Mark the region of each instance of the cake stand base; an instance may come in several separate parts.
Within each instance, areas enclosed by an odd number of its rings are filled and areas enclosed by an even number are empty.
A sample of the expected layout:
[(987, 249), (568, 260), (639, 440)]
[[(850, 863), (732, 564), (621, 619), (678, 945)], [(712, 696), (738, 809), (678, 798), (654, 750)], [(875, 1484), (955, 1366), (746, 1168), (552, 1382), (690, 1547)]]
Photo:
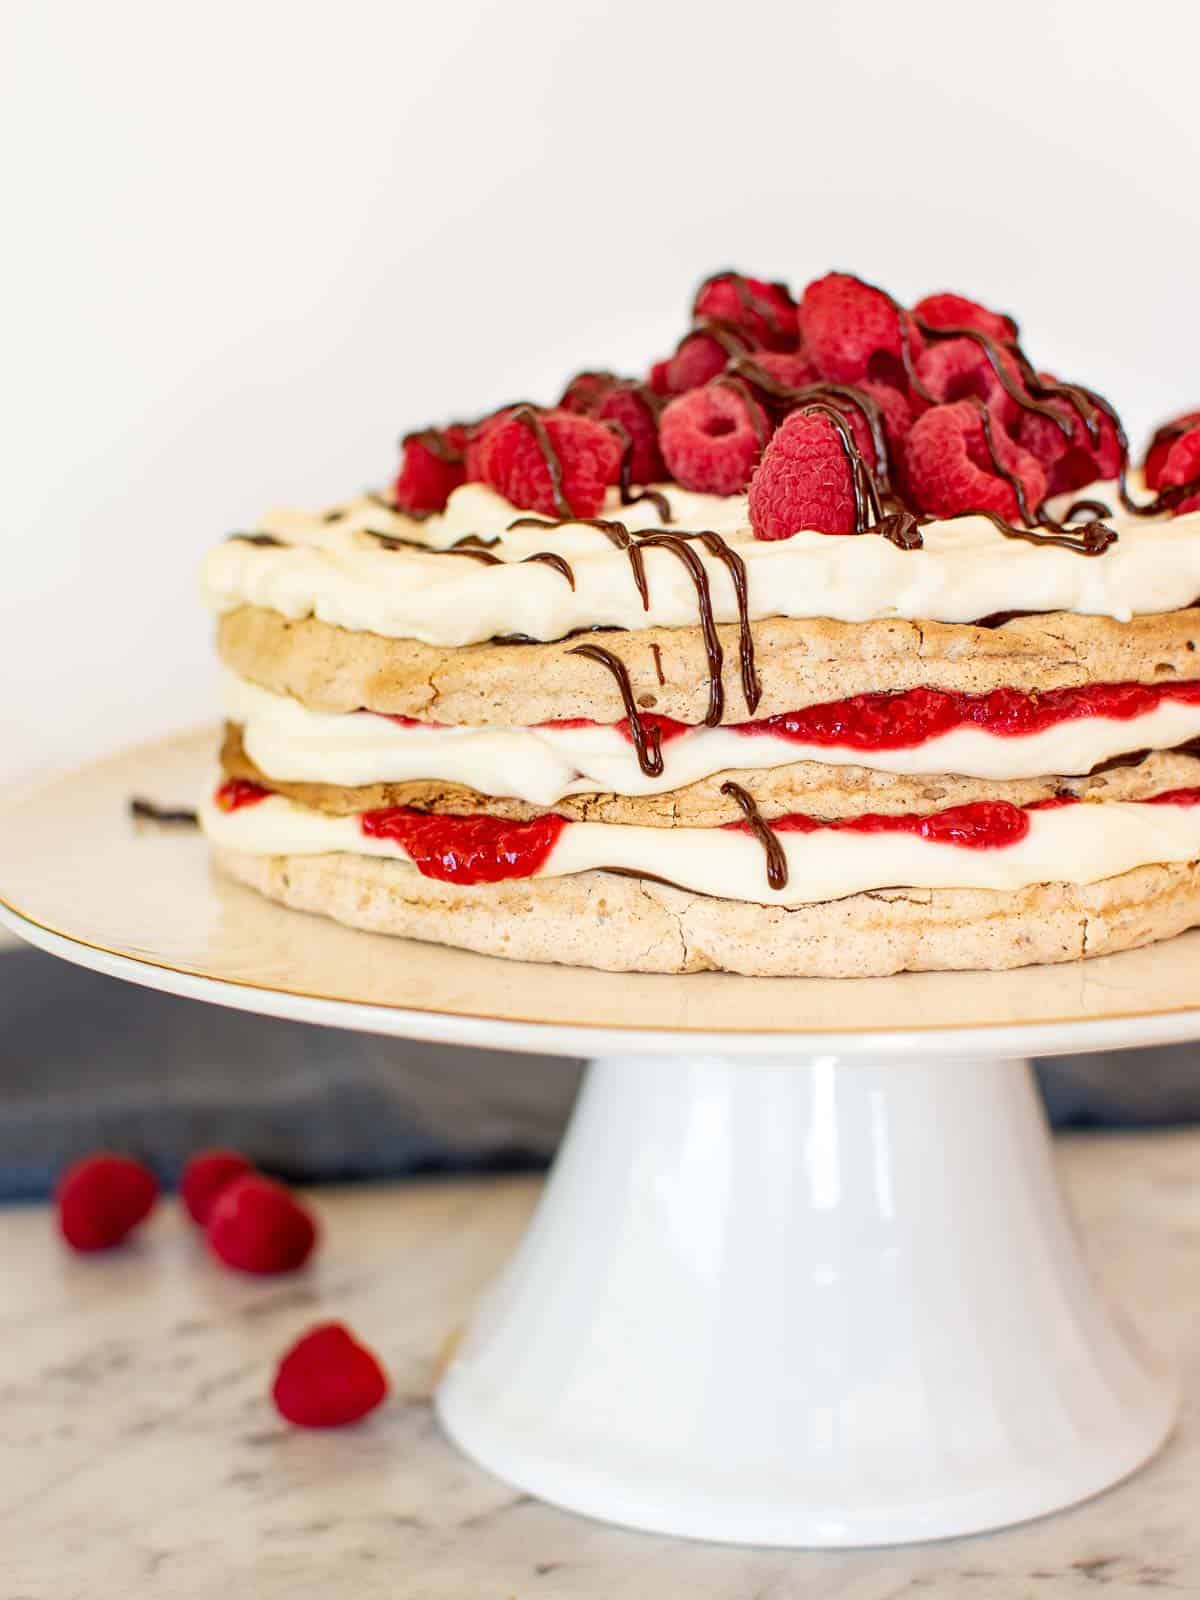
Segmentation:
[(436, 1400), (445, 1429), (471, 1458), (522, 1489), (564, 1507), (645, 1530), (721, 1541), (806, 1546), (856, 1546), (962, 1535), (1045, 1514), (1106, 1489), (1146, 1461), (1167, 1437), (1177, 1405), (1173, 1386), (1097, 1297), (1057, 1186), (1044, 1118), (1027, 1063), (988, 1059), (658, 1057), (621, 1056), (594, 1061), (533, 1225), (451, 1362)]

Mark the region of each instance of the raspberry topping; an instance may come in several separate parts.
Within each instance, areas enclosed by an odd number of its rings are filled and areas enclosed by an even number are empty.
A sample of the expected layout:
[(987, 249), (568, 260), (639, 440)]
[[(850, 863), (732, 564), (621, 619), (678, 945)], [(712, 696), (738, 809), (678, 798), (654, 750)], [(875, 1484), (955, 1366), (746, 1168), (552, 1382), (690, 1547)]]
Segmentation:
[[(673, 356), (662, 367), (662, 393), (668, 395), (680, 395), (707, 384), (725, 370), (731, 353), (726, 344), (735, 344), (737, 353), (742, 353), (741, 343), (737, 341), (723, 341), (710, 333), (698, 331), (685, 336)], [(654, 375), (652, 370), (650, 387), (655, 388)]]
[(658, 400), (646, 386), (633, 380), (617, 382), (600, 398), (594, 413), (598, 420), (618, 424), (629, 440), (628, 481), (640, 485), (660, 482), (668, 476), (659, 443), (658, 424)]
[(378, 1406), (388, 1394), (388, 1379), (377, 1358), (338, 1321), (314, 1326), (290, 1348), (280, 1362), (271, 1392), (276, 1408), (286, 1420), (299, 1426), (316, 1428), (333, 1427), (356, 1422)]
[(249, 1174), (233, 1180), (219, 1192), (209, 1212), (206, 1229), (208, 1243), (214, 1254), (226, 1265), (249, 1274), (270, 1275), (295, 1271), (307, 1261), (316, 1241), (317, 1231), (314, 1219), (286, 1187), (257, 1174)]
[(57, 1220), (62, 1237), (73, 1250), (86, 1253), (108, 1249), (122, 1242), (152, 1211), (158, 1195), (158, 1183), (153, 1173), (141, 1163), (122, 1155), (100, 1152), (74, 1163), (63, 1173), (56, 1187)]
[(917, 419), (907, 439), (904, 459), (908, 485), (922, 510), (935, 515), (952, 516), (973, 511), (990, 512), (1010, 522), (1023, 519), (1016, 489), (1005, 473), (1020, 483), (1027, 510), (1032, 514), (1045, 497), (1046, 483), (1042, 468), (1034, 457), (1017, 446), (1001, 428), (990, 426), (983, 406), (969, 400), (933, 407)]
[(803, 528), (830, 534), (854, 534), (857, 524), (853, 473), (845, 445), (834, 420), (819, 412), (798, 411), (787, 417), (772, 438), (751, 481), (749, 492), (749, 516), (756, 538), (767, 540), (785, 539)]
[(607, 488), (618, 481), (623, 445), (615, 432), (596, 420), (562, 411), (539, 412), (527, 405), (488, 423), (479, 437), (479, 467), (482, 480), (518, 507), (550, 517), (593, 517), (602, 509)]
[(614, 374), (606, 371), (584, 371), (574, 376), (568, 383), (558, 403), (558, 410), (587, 415), (592, 414), (601, 400), (618, 381)]
[(455, 424), (443, 429), (430, 428), (406, 436), (402, 443), (402, 467), (393, 489), (399, 510), (416, 513), (430, 513), (443, 509), (451, 492), (466, 480), (465, 456), (468, 430), (462, 425)]
[(908, 398), (902, 392), (891, 385), (873, 380), (864, 380), (856, 386), (863, 394), (874, 400), (880, 411), (880, 419), (893, 468), (899, 467), (903, 458), (903, 446), (914, 423), (914, 409)]
[[(1022, 415), (1020, 406), (1006, 390), (985, 349), (973, 340), (963, 337), (930, 343), (915, 364), (918, 381), (937, 403), (944, 404), (971, 397), (978, 398), (986, 404), (995, 420), (1008, 429), (1014, 427)], [(1016, 361), (1007, 350), (999, 350), (998, 356), (1013, 385), (1021, 391), (1024, 387)]]
[(793, 350), (798, 342), (797, 308), (785, 284), (762, 280), (731, 271), (713, 274), (699, 287), (693, 305), (693, 318), (706, 317), (718, 319), (742, 330), (758, 345), (774, 350)]
[(820, 382), (821, 376), (816, 367), (805, 353), (759, 350), (747, 359), (745, 374), (749, 382), (753, 382), (755, 369), (765, 373), (778, 385), (793, 389), (801, 389)]
[(660, 423), (660, 448), (671, 475), (686, 489), (730, 496), (745, 490), (770, 432), (765, 412), (745, 386), (732, 381), (714, 383), (676, 398), (663, 411)]
[(400, 806), (366, 812), (360, 815), (360, 827), (366, 837), (391, 840), (399, 844), (422, 875), (442, 881), (463, 884), (490, 883), (532, 875), (545, 863), (565, 824), (563, 818), (550, 813), (522, 823), (488, 815), (442, 816)]
[(180, 1184), (180, 1196), (193, 1221), (202, 1227), (206, 1225), (212, 1208), (221, 1192), (233, 1181), (254, 1172), (252, 1164), (240, 1153), (227, 1149), (212, 1149), (197, 1153), (187, 1162)]
[(1172, 446), (1182, 435), (1200, 423), (1200, 411), (1192, 411), (1181, 415), (1161, 425), (1155, 432), (1149, 445), (1144, 465), (1145, 482), (1149, 488), (1157, 490), (1162, 469)]
[[(1159, 491), (1164, 492), (1175, 487), (1200, 481), (1200, 424), (1181, 435), (1170, 448), (1159, 478)], [(1171, 509), (1177, 514), (1200, 509), (1200, 490), (1178, 501), (1172, 502)]]
[[(1116, 478), (1121, 470), (1123, 450), (1112, 419), (1100, 407), (1088, 407), (1098, 434), (1094, 440), (1079, 410), (1068, 401), (1051, 397), (1042, 402), (1071, 429), (1069, 438), (1051, 418), (1028, 410), (1021, 414), (1018, 436), (1021, 446), (1037, 458), (1046, 471), (1050, 495), (1070, 492), (1099, 480)], [(1047, 374), (1038, 374), (1041, 383), (1051, 385), (1056, 381)]]
[(926, 296), (911, 309), (918, 320), (934, 328), (972, 328), (1001, 343), (1015, 342), (1017, 335), (1016, 322), (1006, 315), (994, 312), (966, 297), (950, 292), (943, 292)]
[(519, 408), (515, 406), (506, 406), (478, 420), (468, 428), (465, 455), (466, 479), (470, 482), (483, 482), (482, 461), (483, 444), (487, 434), (493, 426), (498, 425), (512, 415)]
[(647, 378), (647, 383), (652, 392), (658, 396), (662, 397), (670, 395), (670, 357), (652, 363)]
[(914, 357), (922, 344), (909, 318), (885, 293), (845, 273), (831, 273), (807, 286), (799, 307), (799, 321), (805, 348), (823, 377), (834, 382), (854, 383), (868, 376), (904, 386), (902, 316), (907, 319), (908, 343)]

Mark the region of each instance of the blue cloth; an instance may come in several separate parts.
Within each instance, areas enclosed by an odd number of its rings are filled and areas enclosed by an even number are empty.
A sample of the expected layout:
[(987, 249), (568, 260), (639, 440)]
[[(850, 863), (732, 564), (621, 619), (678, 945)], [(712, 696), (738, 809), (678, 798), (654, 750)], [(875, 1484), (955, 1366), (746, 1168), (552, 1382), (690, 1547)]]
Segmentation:
[(144, 1158), (165, 1184), (174, 1184), (189, 1155), (206, 1146), (235, 1145), (263, 1169), (294, 1182), (425, 1172), (500, 1169), (542, 1164), (553, 1151), (570, 1108), (578, 1076), (577, 1062), (432, 1046), (266, 1018), (158, 993), (87, 971), (30, 949), (0, 951), (0, 1199), (43, 1196), (66, 1164), (93, 1149), (111, 1147)]
[[(90, 1150), (107, 1146), (140, 1155), (171, 1185), (191, 1152), (209, 1145), (234, 1145), (265, 1169), (293, 1182), (538, 1165), (552, 1154), (570, 1109), (578, 1077), (578, 1062), (432, 1046), (253, 1016), (128, 985), (25, 948), (0, 953), (0, 1199), (44, 1196), (65, 1164)], [(1200, 1117), (1200, 1050), (1184, 1047), (1042, 1061), (1038, 1071), (1053, 1122), (1065, 1125), (1148, 1125)]]

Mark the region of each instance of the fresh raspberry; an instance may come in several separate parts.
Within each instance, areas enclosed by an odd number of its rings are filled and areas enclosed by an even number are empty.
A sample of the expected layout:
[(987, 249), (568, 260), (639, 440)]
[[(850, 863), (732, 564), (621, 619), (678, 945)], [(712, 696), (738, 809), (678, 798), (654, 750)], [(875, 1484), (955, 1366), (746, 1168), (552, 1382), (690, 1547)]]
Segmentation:
[(882, 413), (881, 420), (892, 463), (898, 463), (902, 457), (904, 443), (913, 425), (915, 418), (913, 407), (908, 398), (892, 385), (872, 380), (865, 380), (856, 385), (862, 392), (876, 401)]
[(914, 358), (923, 345), (910, 319), (884, 293), (845, 273), (832, 273), (808, 285), (800, 302), (799, 321), (805, 349), (823, 376), (830, 381), (854, 383), (865, 377), (878, 378), (904, 388), (905, 378), (902, 360), (901, 316), (906, 318), (909, 348)]
[(322, 1428), (339, 1426), (359, 1421), (382, 1402), (388, 1393), (388, 1379), (377, 1358), (338, 1321), (315, 1325), (290, 1348), (279, 1364), (271, 1391), (276, 1408), (287, 1421), (302, 1427)]
[(1200, 411), (1193, 411), (1171, 419), (1157, 429), (1150, 443), (1144, 465), (1144, 476), (1147, 487), (1157, 490), (1162, 469), (1172, 446), (1189, 429), (1200, 423)]
[(802, 529), (812, 529), (829, 534), (853, 534), (856, 524), (852, 470), (836, 423), (820, 413), (800, 410), (787, 417), (773, 436), (749, 485), (749, 518), (757, 539), (782, 540)]
[[(1115, 478), (1120, 471), (1122, 454), (1120, 442), (1112, 421), (1101, 409), (1096, 411), (1100, 442), (1094, 444), (1077, 409), (1065, 400), (1038, 398), (1039, 403), (1046, 405), (1072, 429), (1069, 439), (1051, 419), (1039, 413), (1026, 411), (1022, 413), (1017, 436), (1022, 447), (1036, 457), (1046, 472), (1050, 495), (1067, 493), (1097, 481)], [(1043, 383), (1055, 382), (1048, 374), (1038, 374)]]
[(665, 358), (653, 363), (647, 377), (648, 386), (656, 395), (667, 396), (671, 394), (670, 383), (670, 370), (671, 358)]
[(769, 435), (769, 424), (763, 410), (747, 391), (720, 381), (674, 399), (663, 411), (660, 423), (660, 446), (667, 466), (675, 480), (688, 489), (722, 495), (733, 495), (745, 489)]
[(723, 372), (730, 358), (730, 353), (721, 341), (711, 334), (701, 331), (686, 335), (666, 365), (664, 377), (666, 395), (679, 395), (703, 386)]
[[(521, 407), (508, 416), (487, 425), (479, 442), (481, 479), (516, 506), (549, 517), (567, 515), (594, 517), (602, 508), (607, 487), (618, 480), (623, 447), (615, 433), (596, 420), (562, 411), (537, 412), (531, 407)], [(561, 483), (557, 490), (552, 469), (556, 461)]]
[[(1200, 480), (1200, 426), (1196, 426), (1181, 435), (1171, 447), (1161, 472), (1158, 488), (1160, 492), (1185, 484)], [(1173, 504), (1170, 509), (1176, 514), (1200, 510), (1200, 490)]]
[(233, 1181), (253, 1172), (253, 1166), (242, 1154), (229, 1149), (213, 1149), (200, 1152), (189, 1160), (184, 1170), (180, 1185), (180, 1196), (193, 1221), (202, 1227), (206, 1225), (212, 1208), (220, 1193)]
[(579, 414), (592, 414), (597, 406), (618, 381), (615, 375), (606, 371), (583, 371), (570, 379), (558, 403), (558, 409)]
[(966, 297), (950, 292), (943, 292), (926, 296), (912, 308), (913, 315), (920, 321), (936, 328), (972, 328), (1001, 343), (1015, 343), (1018, 332), (1015, 322), (1006, 315), (994, 312)]
[(63, 1173), (56, 1187), (57, 1222), (64, 1240), (77, 1252), (90, 1252), (108, 1249), (120, 1243), (152, 1210), (159, 1192), (155, 1175), (141, 1163), (122, 1155), (99, 1151), (73, 1164)]
[(784, 283), (765, 281), (730, 271), (715, 274), (702, 283), (696, 294), (693, 306), (693, 317), (716, 318), (744, 331), (755, 344), (773, 350), (785, 351), (794, 349), (798, 340), (797, 307)]
[(629, 481), (641, 485), (662, 482), (667, 474), (658, 439), (658, 410), (660, 402), (646, 386), (633, 380), (616, 382), (600, 400), (594, 414), (598, 420), (619, 424), (630, 440)]
[(488, 432), (509, 418), (518, 407), (514, 406), (506, 406), (480, 419), (468, 427), (465, 455), (466, 477), (469, 482), (483, 482), (482, 460), (483, 442)]
[(778, 385), (793, 389), (805, 388), (821, 381), (821, 375), (804, 352), (782, 352), (758, 349), (745, 359), (746, 367), (744, 375), (753, 384), (755, 367), (764, 372)]
[(402, 442), (402, 465), (394, 489), (397, 506), (403, 511), (425, 513), (443, 509), (452, 491), (466, 480), (465, 456), (468, 430), (461, 424), (453, 424), (443, 429), (430, 428), (406, 436)]
[[(906, 442), (905, 469), (910, 490), (923, 512), (948, 516), (971, 511), (989, 511), (1015, 523), (1021, 513), (1013, 486), (996, 473), (985, 436), (983, 407), (966, 399), (931, 408), (916, 420)], [(993, 426), (991, 432), (1000, 464), (1020, 479), (1031, 514), (1045, 497), (1046, 481), (1040, 464), (1029, 453), (1020, 449), (1001, 428)]]
[(224, 1264), (244, 1272), (265, 1275), (294, 1271), (303, 1265), (315, 1245), (317, 1230), (311, 1215), (284, 1186), (254, 1173), (236, 1179), (221, 1190), (209, 1212), (206, 1228), (209, 1247)]
[(856, 385), (857, 389), (874, 400), (880, 409), (880, 417), (888, 452), (890, 484), (893, 490), (907, 497), (907, 482), (905, 472), (905, 444), (915, 419), (914, 407), (906, 395), (890, 384), (873, 380), (865, 380)]
[[(970, 338), (963, 337), (931, 342), (918, 359), (915, 368), (918, 381), (933, 397), (936, 404), (946, 404), (973, 396), (985, 402), (994, 418), (1006, 429), (1016, 427), (1021, 414), (1021, 408), (1005, 389), (984, 348)], [(1024, 389), (1019, 368), (1014, 357), (1004, 348), (998, 352), (1001, 365), (1019, 391)]]

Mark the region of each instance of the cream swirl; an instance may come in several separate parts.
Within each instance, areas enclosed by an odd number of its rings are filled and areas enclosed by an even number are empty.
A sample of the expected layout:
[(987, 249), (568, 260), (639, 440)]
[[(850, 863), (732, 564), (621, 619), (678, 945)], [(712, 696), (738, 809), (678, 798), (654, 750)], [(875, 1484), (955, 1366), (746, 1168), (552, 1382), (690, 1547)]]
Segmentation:
[[(601, 530), (583, 523), (512, 527), (527, 515), (484, 486), (470, 483), (455, 491), (444, 514), (420, 523), (366, 497), (325, 516), (280, 511), (265, 518), (258, 531), (287, 542), (265, 545), (234, 539), (209, 552), (202, 577), (209, 604), (219, 612), (247, 604), (295, 619), (311, 616), (340, 627), (453, 648), (513, 634), (550, 642), (579, 629), (695, 626), (698, 615), (697, 585), (685, 565), (664, 547), (643, 550), (649, 601), (644, 605), (630, 558)], [(878, 536), (834, 537), (806, 530), (779, 541), (757, 541), (748, 526), (745, 499), (692, 494), (667, 486), (672, 515), (666, 531), (710, 529), (720, 534), (745, 564), (750, 619), (825, 617), (852, 623), (889, 618), (965, 622), (1003, 611), (1065, 611), (1123, 619), (1190, 606), (1200, 595), (1200, 512), (1148, 520), (1123, 513), (1106, 520), (1120, 535), (1108, 552), (1096, 557), (1008, 539), (982, 516), (932, 522), (923, 528), (923, 548), (906, 552)], [(737, 598), (729, 566), (694, 540), (691, 547), (706, 572), (716, 621), (738, 621)], [(604, 514), (636, 532), (661, 529), (663, 522), (649, 500), (622, 509), (614, 491)], [(472, 535), (496, 560), (486, 562), (446, 552)], [(549, 552), (569, 564), (570, 580), (559, 566), (527, 558)], [(1099, 484), (1087, 492), (1118, 505), (1113, 487)]]

